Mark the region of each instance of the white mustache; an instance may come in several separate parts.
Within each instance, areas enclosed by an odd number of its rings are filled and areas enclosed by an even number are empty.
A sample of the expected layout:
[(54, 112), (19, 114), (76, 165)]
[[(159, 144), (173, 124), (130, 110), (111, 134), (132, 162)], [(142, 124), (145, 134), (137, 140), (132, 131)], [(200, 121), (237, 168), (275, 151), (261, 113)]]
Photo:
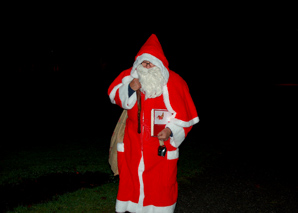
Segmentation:
[(162, 93), (163, 89), (162, 89), (165, 84), (165, 82), (164, 78), (161, 73), (159, 68), (156, 66), (148, 69), (143, 67), (142, 65), (139, 65), (137, 68), (140, 83), (142, 87), (141, 90), (143, 92), (146, 94), (146, 99), (149, 98), (154, 98), (160, 96)]

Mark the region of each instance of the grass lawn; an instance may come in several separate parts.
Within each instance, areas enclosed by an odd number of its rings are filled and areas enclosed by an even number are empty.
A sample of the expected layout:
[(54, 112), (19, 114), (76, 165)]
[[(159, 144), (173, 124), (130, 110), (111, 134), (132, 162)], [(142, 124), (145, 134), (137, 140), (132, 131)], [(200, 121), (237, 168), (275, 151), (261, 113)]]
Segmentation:
[(51, 201), (44, 203), (27, 206), (20, 206), (14, 209), (12, 212), (38, 212), (42, 213), (51, 212), (96, 212), (109, 213), (114, 212), (115, 208), (115, 203), (118, 185), (117, 183), (109, 183), (98, 187), (87, 189), (81, 189), (76, 191), (72, 193), (68, 193), (58, 196), (54, 197)]
[(109, 144), (104, 144), (99, 141), (99, 139), (84, 139), (76, 142), (68, 141), (63, 143), (51, 145), (42, 145), (16, 150), (11, 149), (2, 154), (0, 165), (1, 165), (0, 178), (0, 185), (9, 184), (17, 184), (21, 182), (25, 179), (35, 179), (47, 174), (58, 173), (84, 173), (88, 171), (92, 172), (101, 171), (99, 172), (110, 173), (110, 168), (108, 162), (108, 150)]
[[(0, 164), (1, 168), (0, 186), (16, 186), (27, 180), (35, 180), (46, 175), (64, 173), (79, 174), (83, 174), (87, 172), (101, 172), (111, 175), (111, 180), (103, 185), (86, 188), (84, 187), (72, 192), (68, 192), (60, 195), (56, 195), (41, 203), (36, 203), (28, 205), (21, 205), (15, 208), (13, 212), (110, 212), (114, 212), (114, 207), (117, 193), (118, 183), (117, 179), (113, 178), (108, 162), (109, 143), (103, 143), (98, 139), (85, 139), (74, 142), (68, 142), (46, 146), (36, 146), (29, 149), (13, 150), (7, 151), (2, 155)], [(194, 141), (186, 141), (180, 148), (180, 158), (178, 164), (178, 182), (186, 181), (190, 178), (202, 172), (206, 163), (206, 159), (210, 158), (211, 152), (207, 147), (203, 148)], [(192, 151), (195, 147), (196, 151)]]

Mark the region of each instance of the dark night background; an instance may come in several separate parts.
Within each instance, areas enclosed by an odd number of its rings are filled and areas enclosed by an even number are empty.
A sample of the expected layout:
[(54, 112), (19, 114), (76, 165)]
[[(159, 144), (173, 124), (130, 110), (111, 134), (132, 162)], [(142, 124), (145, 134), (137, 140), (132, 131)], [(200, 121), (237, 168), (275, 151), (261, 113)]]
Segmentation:
[(173, 11), (166, 15), (156, 9), (156, 20), (147, 16), (143, 17), (141, 11), (105, 12), (104, 6), (81, 8), (60, 8), (58, 5), (50, 8), (46, 6), (27, 9), (21, 7), (10, 15), (5, 33), (8, 37), (4, 41), (9, 59), (1, 63), (8, 65), (9, 78), (5, 80), (7, 86), (4, 89), (5, 121), (5, 141), (0, 149), (29, 147), (38, 144), (48, 145), (52, 143), (61, 143), (65, 140), (76, 140), (86, 137), (102, 137), (102, 143), (108, 143), (116, 122), (121, 113), (121, 108), (111, 104), (107, 94), (108, 86), (121, 71), (132, 66), (135, 56), (150, 34), (155, 33), (160, 40), (171, 69), (183, 77), (188, 84), (199, 114), (200, 122), (189, 135), (190, 140), (200, 143), (209, 143), (221, 148), (239, 152), (246, 156), (271, 164), (277, 164), (281, 167), (293, 168), (297, 159), (294, 147), (297, 142), (297, 102), (298, 82), (296, 77), (297, 69), (298, 28), (292, 17), (275, 12), (269, 13), (270, 9), (255, 10), (241, 6), (235, 11), (225, 4), (225, 8), (202, 5), (194, 10), (185, 12)]

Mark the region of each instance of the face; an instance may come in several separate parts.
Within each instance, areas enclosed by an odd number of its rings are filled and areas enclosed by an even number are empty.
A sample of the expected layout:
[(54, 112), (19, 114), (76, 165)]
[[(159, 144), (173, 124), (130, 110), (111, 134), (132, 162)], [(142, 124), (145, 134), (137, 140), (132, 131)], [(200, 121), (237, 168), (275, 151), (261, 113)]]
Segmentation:
[(150, 62), (146, 60), (145, 60), (141, 63), (143, 67), (148, 69), (156, 66)]

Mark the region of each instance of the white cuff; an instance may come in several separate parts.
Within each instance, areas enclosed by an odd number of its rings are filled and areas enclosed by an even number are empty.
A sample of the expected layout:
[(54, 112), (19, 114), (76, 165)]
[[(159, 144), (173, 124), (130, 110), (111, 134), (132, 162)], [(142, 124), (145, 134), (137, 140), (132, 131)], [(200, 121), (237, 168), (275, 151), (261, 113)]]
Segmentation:
[(130, 83), (124, 83), (126, 84), (122, 84), (122, 85), (119, 89), (119, 93), (120, 99), (122, 103), (122, 108), (125, 109), (131, 109), (135, 104), (137, 100), (137, 98), (136, 93), (132, 94), (129, 98), (128, 89), (128, 84)]
[(177, 148), (178, 148), (183, 141), (184, 141), (185, 137), (185, 133), (183, 127), (178, 126), (170, 122), (170, 123), (167, 124), (166, 127), (170, 128), (173, 134), (173, 136), (170, 141), (171, 145)]

